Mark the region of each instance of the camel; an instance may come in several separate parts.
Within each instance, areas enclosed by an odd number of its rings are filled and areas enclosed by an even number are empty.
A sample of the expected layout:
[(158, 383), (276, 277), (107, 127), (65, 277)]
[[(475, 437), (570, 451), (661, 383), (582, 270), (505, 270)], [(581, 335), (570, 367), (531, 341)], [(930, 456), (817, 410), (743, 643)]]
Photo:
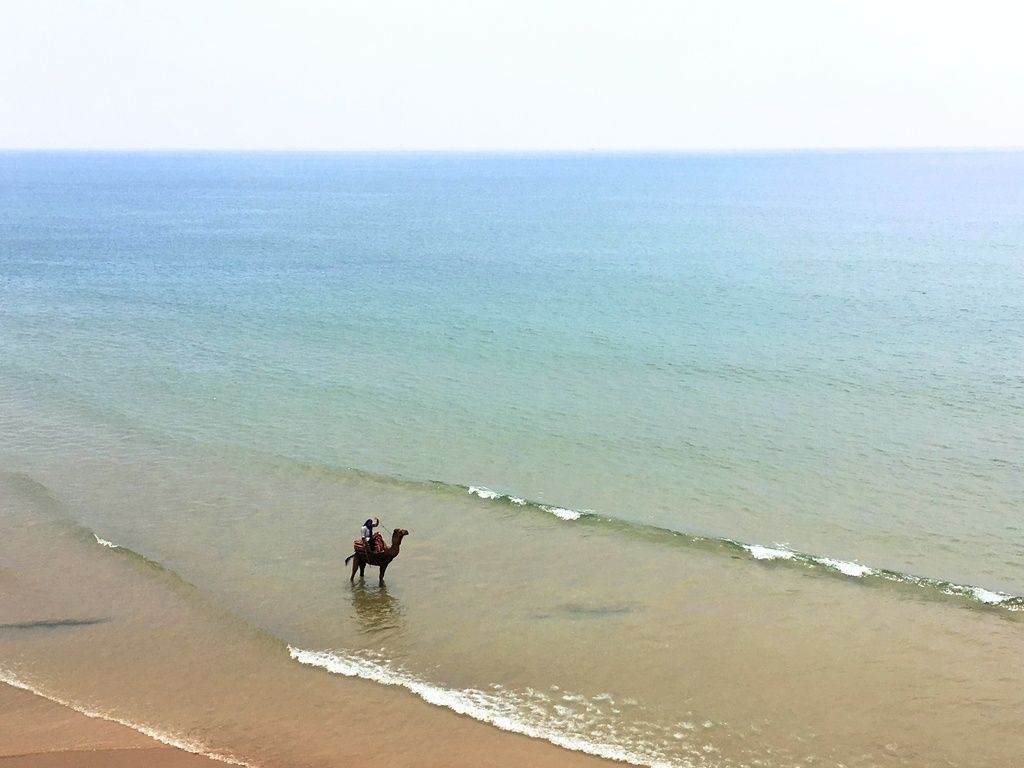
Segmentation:
[(383, 585), (385, 572), (388, 566), (399, 554), (402, 540), (409, 532), (403, 529), (394, 529), (391, 546), (385, 549), (371, 552), (362, 552), (357, 550), (345, 560), (346, 565), (352, 559), (352, 573), (349, 581), (353, 581), (358, 568), (360, 577), (363, 578), (366, 565), (378, 566), (380, 570), (379, 575), (379, 583)]

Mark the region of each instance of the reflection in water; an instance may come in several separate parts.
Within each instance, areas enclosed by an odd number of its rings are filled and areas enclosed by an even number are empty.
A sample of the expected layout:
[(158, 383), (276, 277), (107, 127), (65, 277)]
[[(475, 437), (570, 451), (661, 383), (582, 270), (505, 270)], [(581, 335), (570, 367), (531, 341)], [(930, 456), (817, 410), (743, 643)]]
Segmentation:
[(388, 592), (386, 585), (370, 586), (364, 583), (351, 584), (352, 603), (355, 617), (359, 622), (361, 634), (389, 637), (404, 634), (405, 622), (401, 602)]

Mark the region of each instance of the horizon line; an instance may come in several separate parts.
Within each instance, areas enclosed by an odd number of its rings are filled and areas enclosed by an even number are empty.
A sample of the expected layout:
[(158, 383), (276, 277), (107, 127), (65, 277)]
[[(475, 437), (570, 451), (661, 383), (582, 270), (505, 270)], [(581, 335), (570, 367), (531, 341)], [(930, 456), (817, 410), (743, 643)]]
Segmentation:
[(608, 155), (686, 155), (691, 156), (738, 155), (831, 154), (970, 153), (1011, 153), (1024, 152), (1024, 146), (975, 146), (963, 145), (897, 146), (778, 147), (696, 148), (432, 148), (311, 148), (285, 147), (137, 147), (0, 147), (1, 154), (89, 153), (102, 154), (287, 154), (384, 155), (452, 155), (502, 156), (560, 155), (565, 156)]

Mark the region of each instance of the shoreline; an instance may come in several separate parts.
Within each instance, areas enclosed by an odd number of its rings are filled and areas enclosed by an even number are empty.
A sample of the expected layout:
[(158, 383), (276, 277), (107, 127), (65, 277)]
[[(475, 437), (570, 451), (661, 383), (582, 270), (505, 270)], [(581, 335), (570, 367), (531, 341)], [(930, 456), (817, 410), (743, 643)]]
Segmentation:
[(0, 682), (0, 768), (143, 768), (196, 768), (218, 764), (213, 759), (161, 743), (129, 727), (107, 720), (86, 715), (27, 690)]
[[(88, 715), (31, 690), (0, 682), (0, 768), (200, 768), (226, 764), (215, 756), (192, 752), (157, 740), (129, 726), (98, 716)], [(401, 768), (430, 768), (434, 766), (465, 766), (501, 768), (526, 764), (543, 768), (596, 768), (620, 763), (612, 760), (564, 748), (539, 739), (501, 729), (452, 712), (436, 712), (434, 706), (382, 689), (369, 682), (352, 680), (352, 688), (371, 692), (376, 704), (390, 703), (392, 726), (382, 726), (382, 732), (405, 735), (413, 745), (390, 753), (389, 764)], [(436, 733), (443, 722), (453, 741), (453, 746), (432, 753), (414, 745), (425, 742), (428, 735)], [(325, 765), (349, 765), (356, 761), (368, 761), (380, 753), (379, 745), (368, 750), (357, 747)], [(426, 716), (425, 722), (413, 723), (414, 715)], [(282, 765), (272, 760), (265, 768)], [(358, 724), (351, 724), (353, 734), (358, 731)], [(263, 768), (263, 763), (242, 763)]]

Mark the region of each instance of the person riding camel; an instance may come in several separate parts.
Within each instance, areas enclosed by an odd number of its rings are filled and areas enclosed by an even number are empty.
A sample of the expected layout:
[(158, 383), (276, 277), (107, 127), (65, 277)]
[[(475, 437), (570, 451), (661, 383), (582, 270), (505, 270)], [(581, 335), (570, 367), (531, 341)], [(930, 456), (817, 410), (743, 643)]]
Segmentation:
[(368, 518), (364, 523), (361, 530), (363, 542), (366, 546), (368, 551), (373, 552), (376, 548), (376, 544), (373, 529), (380, 525), (379, 519), (375, 517), (373, 518)]

